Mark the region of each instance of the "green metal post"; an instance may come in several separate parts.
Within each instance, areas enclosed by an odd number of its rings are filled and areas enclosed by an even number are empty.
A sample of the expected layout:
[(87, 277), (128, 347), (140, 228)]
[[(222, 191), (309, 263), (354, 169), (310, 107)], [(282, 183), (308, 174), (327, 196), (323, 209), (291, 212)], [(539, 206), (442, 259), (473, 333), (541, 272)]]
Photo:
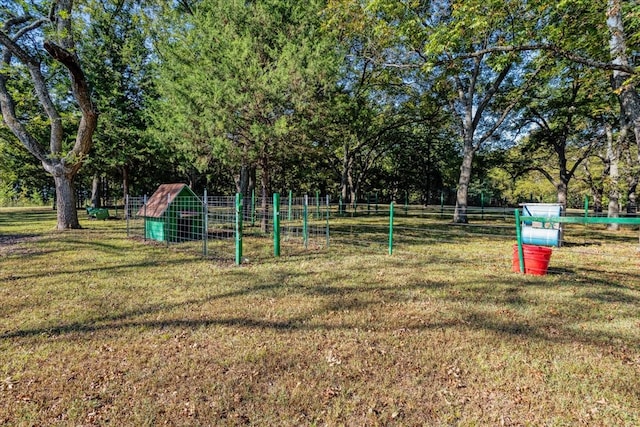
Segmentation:
[(394, 213), (394, 202), (391, 202), (390, 205), (389, 227), (389, 241), (388, 245), (389, 255), (393, 255), (393, 235)]
[(166, 233), (165, 238), (167, 248), (169, 245), (169, 241), (171, 236), (170, 215), (169, 215), (171, 208), (171, 199), (170, 194), (167, 194), (167, 208), (165, 212), (165, 227)]
[(378, 214), (378, 194), (376, 191), (375, 196), (375, 213)]
[(518, 210), (516, 207), (515, 212), (516, 233), (518, 248), (518, 252), (520, 272), (524, 274), (525, 270), (524, 260), (523, 247), (521, 228), (521, 224), (519, 208)]
[(484, 193), (485, 192), (481, 191), (481, 219), (484, 219)]
[(144, 240), (146, 243), (147, 237), (147, 195), (145, 195), (143, 200), (144, 212)]
[(208, 255), (208, 202), (207, 191), (205, 188), (203, 199), (203, 223), (202, 227), (203, 237), (203, 255), (206, 256)]
[(308, 195), (304, 195), (303, 216), (303, 239), (304, 247), (307, 248), (308, 246), (308, 236), (309, 238), (308, 229)]
[(242, 262), (242, 224), (243, 208), (242, 193), (236, 193), (236, 205), (235, 240), (235, 261), (236, 265), (240, 265)]
[(255, 189), (252, 189), (251, 202), (251, 226), (253, 227), (255, 226), (256, 210), (256, 202)]
[(330, 241), (330, 231), (329, 224), (330, 204), (330, 199), (329, 195), (326, 195), (326, 241), (327, 247), (329, 247)]
[(291, 221), (292, 219), (292, 201), (293, 197), (292, 190), (289, 190), (288, 205), (288, 218), (287, 216), (288, 221)]
[(586, 218), (588, 217), (589, 209), (589, 199), (587, 195), (585, 195), (584, 206), (584, 217)]
[(320, 194), (319, 190), (316, 190), (316, 219), (321, 219), (320, 208)]
[(273, 213), (274, 217), (273, 221), (274, 237), (274, 256), (279, 258), (280, 254), (280, 197), (279, 193), (274, 193), (273, 198)]

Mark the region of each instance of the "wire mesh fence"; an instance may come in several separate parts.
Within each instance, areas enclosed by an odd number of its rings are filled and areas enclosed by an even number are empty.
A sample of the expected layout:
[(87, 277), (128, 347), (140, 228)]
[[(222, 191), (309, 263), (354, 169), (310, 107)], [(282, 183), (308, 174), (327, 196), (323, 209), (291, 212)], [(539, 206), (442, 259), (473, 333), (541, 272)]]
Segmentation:
[(127, 197), (125, 206), (127, 225), (127, 236), (147, 242), (169, 246), (176, 249), (200, 253), (213, 258), (232, 259), (234, 252), (234, 245), (236, 209), (234, 197), (220, 196), (209, 197), (205, 195), (201, 197), (194, 194), (189, 190), (176, 193), (162, 193), (159, 197), (155, 197), (157, 193), (151, 198), (143, 197)]
[[(420, 254), (427, 248), (438, 248), (440, 244), (461, 245), (474, 241), (493, 248), (500, 246), (504, 253), (500, 262), (505, 270), (516, 270), (517, 257), (512, 248), (517, 241), (516, 209), (473, 207), (467, 209), (468, 223), (455, 225), (452, 221), (453, 207), (378, 203), (345, 206), (340, 200), (318, 195), (274, 197), (208, 196), (200, 196), (188, 192), (161, 196), (160, 201), (144, 197), (130, 197), (126, 199), (127, 236), (203, 255), (211, 258), (242, 263), (251, 260), (294, 255), (335, 249), (347, 253), (377, 254), (392, 253)], [(555, 246), (548, 272), (561, 274), (576, 270), (585, 257), (596, 264), (609, 265), (613, 271), (621, 263), (640, 265), (638, 254), (639, 242), (637, 230), (640, 223), (638, 218), (638, 224), (625, 224), (622, 231), (608, 232), (605, 224), (565, 224)], [(582, 215), (582, 212), (568, 212), (567, 215)], [(481, 250), (477, 255), (482, 258)]]
[(203, 196), (199, 197), (183, 188), (168, 188), (163, 191), (157, 192), (151, 197), (127, 197), (126, 202), (127, 236), (175, 248), (200, 252), (206, 256), (225, 259), (235, 259), (238, 263), (242, 262), (243, 250), (250, 249), (243, 240), (250, 239), (251, 243), (261, 240), (256, 246), (264, 246), (269, 240), (274, 238), (274, 214), (278, 215), (279, 225), (278, 230), (285, 248), (284, 254), (308, 248), (322, 248), (329, 245), (329, 203), (322, 204), (316, 200), (316, 205), (307, 197), (283, 198), (275, 207), (273, 198), (230, 196)]
[[(340, 199), (318, 194), (312, 195), (279, 197), (275, 206), (273, 197), (257, 197), (253, 195), (241, 199), (237, 207), (237, 196), (198, 196), (192, 194), (164, 195), (160, 198), (132, 197), (127, 198), (127, 232), (129, 236), (201, 252), (205, 255), (221, 258), (233, 258), (244, 238), (261, 240), (261, 245), (269, 244), (274, 237), (274, 224), (278, 221), (278, 238), (284, 255), (327, 248), (332, 245), (349, 246), (356, 250), (386, 252), (393, 244), (399, 251), (405, 246), (427, 243), (451, 241), (469, 236), (512, 236), (514, 232), (513, 215), (502, 209), (482, 209), (479, 214), (485, 221), (479, 224), (470, 223), (464, 226), (453, 226), (442, 207), (411, 205), (395, 206), (395, 218), (390, 221), (391, 204), (378, 202), (344, 205)], [(395, 228), (395, 236), (390, 240), (391, 227)], [(472, 219), (474, 207), (467, 211)], [(245, 244), (243, 250), (252, 249)]]

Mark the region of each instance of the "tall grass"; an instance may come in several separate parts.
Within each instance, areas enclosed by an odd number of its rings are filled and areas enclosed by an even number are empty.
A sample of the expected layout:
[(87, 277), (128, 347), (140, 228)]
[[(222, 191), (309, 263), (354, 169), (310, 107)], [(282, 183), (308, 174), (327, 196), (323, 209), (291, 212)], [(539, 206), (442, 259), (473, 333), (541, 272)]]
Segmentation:
[(540, 277), (511, 273), (512, 240), (508, 237), (486, 236), (421, 241), (419, 234), (410, 236), (392, 257), (383, 250), (356, 249), (347, 242), (333, 241), (330, 248), (291, 252), (280, 259), (269, 258), (269, 239), (247, 238), (244, 243), (250, 262), (239, 267), (159, 245), (127, 239), (123, 221), (85, 221), (83, 230), (54, 233), (55, 215), (50, 210), (1, 209), (0, 220), (0, 425), (599, 425), (640, 425), (640, 279), (637, 243), (628, 244), (631, 237), (593, 229), (579, 238), (598, 239), (598, 244), (569, 246), (553, 252), (552, 274)]

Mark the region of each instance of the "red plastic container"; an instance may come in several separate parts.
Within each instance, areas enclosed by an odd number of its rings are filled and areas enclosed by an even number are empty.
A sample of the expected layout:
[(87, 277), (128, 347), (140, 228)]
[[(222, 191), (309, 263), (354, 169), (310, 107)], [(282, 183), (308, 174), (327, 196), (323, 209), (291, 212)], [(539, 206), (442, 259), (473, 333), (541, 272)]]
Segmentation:
[[(552, 252), (552, 249), (547, 247), (532, 245), (523, 245), (523, 250), (525, 270), (525, 274), (538, 275), (546, 275)], [(518, 246), (517, 244), (513, 246), (513, 255), (512, 270), (515, 272), (520, 272), (520, 268), (518, 250)]]

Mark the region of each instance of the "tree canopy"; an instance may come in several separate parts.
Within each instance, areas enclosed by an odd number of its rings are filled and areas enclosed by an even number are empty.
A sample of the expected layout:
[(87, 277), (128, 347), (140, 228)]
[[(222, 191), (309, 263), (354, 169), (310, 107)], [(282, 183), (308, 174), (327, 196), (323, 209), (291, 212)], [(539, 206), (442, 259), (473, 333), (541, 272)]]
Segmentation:
[[(409, 1), (387, 0), (256, 0), (187, 0), (164, 2), (153, 0), (38, 0), (0, 6), (0, 42), (3, 65), (0, 69), (0, 106), (4, 120), (0, 132), (0, 203), (46, 199), (57, 188), (58, 210), (69, 216), (75, 203), (74, 182), (86, 190), (99, 178), (117, 199), (132, 192), (147, 192), (165, 180), (178, 180), (216, 192), (293, 191), (299, 193), (320, 190), (353, 202), (373, 191), (390, 200), (403, 197), (430, 204), (442, 197), (456, 206), (454, 222), (467, 222), (466, 207), (474, 201), (474, 191), (488, 191), (496, 203), (517, 203), (537, 188), (539, 198), (568, 205), (588, 194), (615, 216), (623, 206), (635, 211), (636, 188), (640, 179), (640, 100), (636, 91), (640, 12), (638, 3), (617, 0), (511, 1), (485, 0)], [(77, 218), (59, 219), (59, 228), (76, 227)]]

